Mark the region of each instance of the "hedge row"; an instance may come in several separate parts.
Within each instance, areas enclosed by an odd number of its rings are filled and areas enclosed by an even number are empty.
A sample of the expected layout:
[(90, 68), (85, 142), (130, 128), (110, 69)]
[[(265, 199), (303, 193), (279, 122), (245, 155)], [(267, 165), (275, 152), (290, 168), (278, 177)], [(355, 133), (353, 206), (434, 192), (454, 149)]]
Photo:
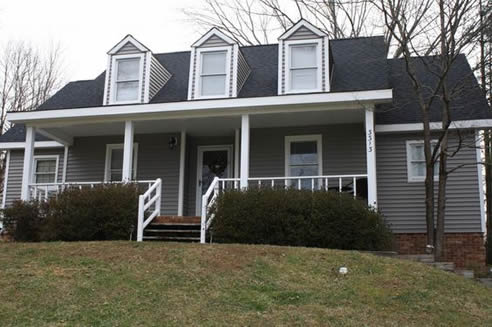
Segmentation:
[(138, 205), (138, 192), (136, 186), (132, 184), (123, 185), (118, 184), (114, 185), (103, 185), (92, 188), (74, 189), (69, 189), (50, 199), (46, 202), (33, 201), (27, 202), (17, 201), (3, 211), (4, 219), (4, 225), (9, 235), (16, 241), (81, 241), (104, 240), (117, 240), (128, 239), (133, 235), (136, 224)]
[(365, 202), (355, 199), (350, 195), (336, 192), (284, 189), (253, 188), (246, 191), (230, 191), (222, 193), (210, 211), (216, 216), (211, 224), (213, 241), (229, 243), (268, 244), (361, 250), (386, 250), (392, 247), (392, 233), (379, 213), (367, 207)]

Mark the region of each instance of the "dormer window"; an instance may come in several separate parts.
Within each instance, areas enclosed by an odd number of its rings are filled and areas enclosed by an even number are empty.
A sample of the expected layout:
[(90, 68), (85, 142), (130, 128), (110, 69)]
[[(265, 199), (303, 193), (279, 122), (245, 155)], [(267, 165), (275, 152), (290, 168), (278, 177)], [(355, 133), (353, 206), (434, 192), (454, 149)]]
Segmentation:
[(317, 78), (319, 67), (318, 68), (317, 49), (317, 44), (303, 44), (301, 45), (291, 45), (290, 48), (290, 90), (293, 91), (318, 90), (318, 78)]
[(202, 97), (215, 96), (226, 96), (226, 82), (227, 72), (226, 74), (227, 51), (210, 51), (208, 52), (201, 52), (200, 94)]
[(133, 102), (139, 100), (139, 94), (141, 79), (140, 64), (141, 58), (125, 58), (123, 59), (115, 59), (116, 65), (115, 92), (115, 102)]
[(326, 92), (330, 91), (329, 52), (328, 45), (328, 36), (322, 31), (305, 20), (301, 19), (279, 37), (278, 91), (278, 95), (299, 93), (318, 92)]

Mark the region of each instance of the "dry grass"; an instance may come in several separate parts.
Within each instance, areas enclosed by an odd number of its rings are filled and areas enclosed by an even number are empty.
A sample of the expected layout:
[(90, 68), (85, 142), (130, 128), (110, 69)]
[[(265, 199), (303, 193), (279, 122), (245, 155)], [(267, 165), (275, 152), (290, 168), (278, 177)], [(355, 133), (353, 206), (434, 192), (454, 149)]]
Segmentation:
[[(472, 281), (416, 263), (399, 261), (348, 251), (264, 246), (222, 245), (202, 246), (194, 244), (109, 242), (80, 243), (0, 244), (0, 326), (120, 326), (205, 325), (276, 326), (280, 325), (387, 326), (423, 326), (432, 325), (455, 326), (492, 326), (492, 291)], [(342, 279), (336, 272), (341, 265), (349, 267), (349, 274)]]

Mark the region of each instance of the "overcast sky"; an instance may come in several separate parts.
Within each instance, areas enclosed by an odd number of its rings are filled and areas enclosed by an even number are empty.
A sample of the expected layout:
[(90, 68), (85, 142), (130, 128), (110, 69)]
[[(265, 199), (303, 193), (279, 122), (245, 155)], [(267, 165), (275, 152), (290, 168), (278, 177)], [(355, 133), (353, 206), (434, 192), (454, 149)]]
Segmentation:
[(59, 43), (63, 50), (65, 79), (68, 81), (94, 78), (105, 69), (107, 59), (106, 52), (127, 34), (131, 34), (156, 53), (163, 52), (189, 50), (191, 44), (202, 35), (198, 28), (181, 13), (182, 8), (201, 5), (201, 0), (85, 0), (81, 1), (65, 0), (0, 0), (0, 44), (12, 40), (28, 40), (41, 50), (47, 50), (50, 44)]

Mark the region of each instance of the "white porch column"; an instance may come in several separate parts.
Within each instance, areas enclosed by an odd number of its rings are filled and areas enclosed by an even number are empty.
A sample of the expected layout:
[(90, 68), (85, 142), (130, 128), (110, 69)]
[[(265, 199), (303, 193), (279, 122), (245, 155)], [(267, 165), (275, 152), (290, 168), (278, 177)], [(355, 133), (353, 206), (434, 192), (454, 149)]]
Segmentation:
[(181, 131), (180, 142), (180, 156), (179, 177), (178, 200), (178, 211), (177, 215), (179, 216), (183, 216), (184, 200), (184, 190), (185, 168), (186, 145), (186, 133), (185, 131)]
[(125, 182), (131, 181), (133, 177), (132, 174), (133, 157), (134, 133), (134, 126), (133, 121), (125, 121), (124, 147), (123, 158), (123, 162), (122, 181)]
[(366, 143), (366, 150), (367, 172), (368, 196), (368, 205), (377, 208), (377, 190), (376, 167), (376, 148), (374, 126), (374, 107), (365, 109), (365, 121)]
[(240, 177), (239, 173), (240, 161), (240, 151), (239, 153), (240, 147), (240, 129), (235, 129), (235, 135), (234, 154), (234, 178), (238, 178)]
[(249, 169), (249, 145), (250, 132), (249, 119), (249, 115), (243, 114), (241, 120), (241, 154), (240, 177), (240, 188), (242, 189), (248, 187)]
[(21, 196), (21, 200), (26, 201), (30, 200), (30, 194), (29, 185), (31, 181), (33, 161), (34, 152), (35, 136), (36, 132), (34, 127), (28, 126), (26, 128), (26, 136), (24, 156), (23, 170), (22, 181)]

